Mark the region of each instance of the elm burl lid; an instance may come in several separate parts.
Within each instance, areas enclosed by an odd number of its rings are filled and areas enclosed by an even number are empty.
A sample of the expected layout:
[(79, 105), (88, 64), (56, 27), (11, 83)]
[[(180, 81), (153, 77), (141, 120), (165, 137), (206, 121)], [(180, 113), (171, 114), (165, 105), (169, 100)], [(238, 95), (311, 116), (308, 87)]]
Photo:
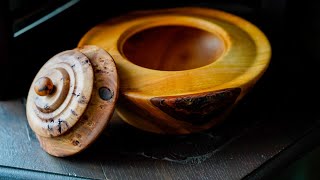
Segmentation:
[(64, 51), (54, 56), (45, 63), (36, 76), (30, 88), (27, 101), (26, 111), (29, 124), (32, 129), (36, 134), (42, 148), (51, 155), (58, 156), (67, 156), (75, 154), (81, 151), (90, 145), (101, 133), (111, 118), (114, 111), (118, 95), (118, 79), (116, 66), (111, 56), (104, 50), (96, 46), (85, 46), (77, 49)]

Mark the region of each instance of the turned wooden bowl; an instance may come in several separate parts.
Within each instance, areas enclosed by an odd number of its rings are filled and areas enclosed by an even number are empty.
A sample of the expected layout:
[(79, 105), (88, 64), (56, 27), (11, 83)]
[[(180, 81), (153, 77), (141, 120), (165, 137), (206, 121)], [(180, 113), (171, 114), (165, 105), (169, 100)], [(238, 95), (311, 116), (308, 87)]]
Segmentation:
[(225, 118), (234, 106), (250, 90), (265, 71), (269, 64), (271, 53), (270, 45), (265, 35), (256, 26), (241, 18), (231, 14), (217, 10), (201, 8), (192, 8), (188, 7), (153, 11), (136, 12), (104, 22), (94, 27), (83, 36), (78, 45), (82, 46), (90, 44), (104, 48), (115, 60), (120, 80), (120, 100), (117, 106), (117, 112), (124, 121), (140, 129), (157, 133), (184, 134), (200, 131), (210, 128)]

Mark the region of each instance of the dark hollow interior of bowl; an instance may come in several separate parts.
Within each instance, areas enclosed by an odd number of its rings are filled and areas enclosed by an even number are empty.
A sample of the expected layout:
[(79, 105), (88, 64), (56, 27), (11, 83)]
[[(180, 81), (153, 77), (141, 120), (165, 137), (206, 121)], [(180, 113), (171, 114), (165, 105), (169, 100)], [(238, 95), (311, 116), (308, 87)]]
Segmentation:
[(175, 71), (193, 69), (207, 65), (213, 62), (221, 56), (225, 49), (224, 41), (217, 35), (197, 28), (185, 26), (173, 25), (169, 26), (160, 26), (154, 27), (137, 32), (128, 38), (124, 43), (122, 50), (123, 53), (129, 61), (139, 66), (151, 69), (167, 71)]

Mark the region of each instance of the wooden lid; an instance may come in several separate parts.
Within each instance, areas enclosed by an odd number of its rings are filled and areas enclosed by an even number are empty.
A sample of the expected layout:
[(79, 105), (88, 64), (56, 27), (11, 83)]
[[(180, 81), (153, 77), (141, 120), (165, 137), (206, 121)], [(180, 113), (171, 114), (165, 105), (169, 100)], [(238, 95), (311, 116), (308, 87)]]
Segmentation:
[(115, 64), (111, 56), (104, 50), (95, 46), (87, 46), (79, 48), (65, 51), (58, 54), (51, 58), (40, 70), (36, 76), (30, 88), (27, 101), (27, 116), (29, 124), (37, 136), (43, 149), (54, 156), (66, 156), (74, 154), (81, 151), (94, 141), (102, 131), (111, 117), (113, 113), (118, 95), (118, 78)]

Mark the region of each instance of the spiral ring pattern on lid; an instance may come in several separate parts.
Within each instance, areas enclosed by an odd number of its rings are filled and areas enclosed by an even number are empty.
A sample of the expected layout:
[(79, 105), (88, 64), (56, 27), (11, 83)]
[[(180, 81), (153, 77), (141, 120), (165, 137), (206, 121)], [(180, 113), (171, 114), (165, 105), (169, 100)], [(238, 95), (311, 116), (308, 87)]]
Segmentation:
[[(30, 126), (39, 135), (45, 137), (53, 137), (58, 136), (66, 132), (77, 122), (86, 109), (91, 97), (93, 86), (94, 76), (92, 67), (90, 61), (87, 57), (77, 50), (69, 50), (58, 54), (51, 58), (40, 70), (36, 76), (29, 91), (27, 103), (27, 114)], [(47, 77), (53, 82), (54, 86), (53, 92), (46, 96), (40, 96), (34, 91), (35, 82), (42, 77)]]

